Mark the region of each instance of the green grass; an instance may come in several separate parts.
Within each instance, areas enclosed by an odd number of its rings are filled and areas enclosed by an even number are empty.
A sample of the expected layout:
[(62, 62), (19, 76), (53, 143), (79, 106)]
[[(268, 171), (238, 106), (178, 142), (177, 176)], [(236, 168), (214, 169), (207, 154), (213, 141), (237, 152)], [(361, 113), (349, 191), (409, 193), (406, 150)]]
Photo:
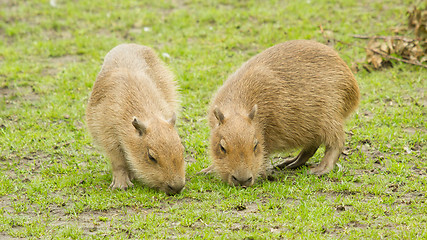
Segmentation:
[[(327, 239), (331, 238), (360, 239), (427, 239), (427, 168), (426, 69), (399, 63), (392, 68), (370, 73), (362, 69), (356, 75), (362, 94), (360, 108), (348, 119), (346, 153), (339, 163), (341, 167), (324, 177), (306, 175), (306, 168), (274, 174), (274, 181), (259, 181), (253, 188), (239, 189), (223, 184), (218, 177), (198, 175), (197, 172), (209, 165), (208, 146), (209, 130), (206, 119), (206, 110), (212, 95), (225, 79), (250, 57), (275, 44), (292, 39), (313, 39), (326, 43), (318, 26), (331, 31), (339, 41), (334, 46), (349, 66), (365, 58), (365, 40), (352, 38), (352, 34), (375, 35), (391, 35), (391, 28), (406, 25), (406, 11), (414, 1), (203, 1), (199, 0), (177, 1), (119, 1), (112, 3), (101, 1), (57, 1), (54, 8), (47, 1), (0, 1), (0, 238), (61, 239), (195, 238), (250, 239)], [(125, 42), (133, 42), (153, 47), (175, 74), (180, 87), (182, 107), (177, 126), (186, 148), (187, 184), (182, 194), (172, 197), (138, 184), (127, 191), (109, 191), (111, 176), (108, 161), (93, 147), (84, 122), (84, 114), (88, 96), (106, 53), (115, 46)], [(310, 162), (318, 162), (323, 154), (320, 150)]]

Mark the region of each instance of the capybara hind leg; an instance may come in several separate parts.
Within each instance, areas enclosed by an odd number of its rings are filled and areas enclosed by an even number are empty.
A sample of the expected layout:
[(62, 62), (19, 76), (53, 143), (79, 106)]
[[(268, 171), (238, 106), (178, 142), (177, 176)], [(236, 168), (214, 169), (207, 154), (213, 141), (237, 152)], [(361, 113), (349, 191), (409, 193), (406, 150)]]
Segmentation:
[(129, 187), (133, 186), (132, 180), (133, 176), (129, 170), (123, 151), (119, 148), (118, 148), (108, 152), (108, 156), (110, 157), (111, 162), (113, 179), (111, 185), (110, 183), (110, 188), (114, 190), (114, 189), (118, 188), (124, 190), (125, 190)]
[(288, 160), (285, 160), (283, 163), (276, 165), (276, 168), (283, 169), (287, 168), (288, 169), (293, 169), (298, 167), (306, 163), (315, 153), (319, 147), (319, 145), (311, 145), (307, 147), (306, 147), (303, 149), (301, 151), (296, 157)]
[(325, 154), (320, 164), (310, 169), (310, 174), (322, 175), (327, 173), (331, 171), (334, 167), (339, 158), (340, 155), (342, 151), (342, 148), (336, 146), (330, 147), (332, 146), (326, 146), (325, 153)]

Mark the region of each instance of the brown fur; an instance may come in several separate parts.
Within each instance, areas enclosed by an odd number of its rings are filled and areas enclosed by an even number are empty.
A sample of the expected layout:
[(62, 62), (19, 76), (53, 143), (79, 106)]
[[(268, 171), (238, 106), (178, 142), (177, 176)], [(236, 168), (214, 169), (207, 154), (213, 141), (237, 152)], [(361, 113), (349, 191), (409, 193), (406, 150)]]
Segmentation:
[[(321, 163), (309, 171), (314, 174), (321, 175), (332, 170), (339, 157), (344, 144), (344, 132), (343, 128), (344, 120), (357, 107), (360, 95), (357, 83), (349, 68), (333, 49), (317, 42), (305, 40), (295, 40), (276, 45), (253, 57), (227, 79), (212, 100), (208, 116), (211, 129), (210, 149), (214, 165), (202, 171), (206, 172), (215, 171), (227, 182), (232, 185), (251, 186), (256, 178), (266, 170), (268, 162), (267, 156), (276, 151), (302, 148), (301, 152), (297, 157), (277, 166), (280, 168), (295, 168), (304, 164), (316, 151), (319, 146), (323, 144), (326, 148), (325, 155)], [(259, 146), (254, 147), (257, 141)]]
[(177, 132), (174, 127), (178, 106), (176, 88), (172, 73), (164, 65), (151, 48), (135, 44), (122, 44), (112, 49), (106, 56), (101, 70), (97, 77), (87, 106), (86, 117), (88, 128), (96, 144), (102, 148), (111, 161), (113, 176), (113, 180), (110, 187), (124, 189), (133, 185), (131, 181), (134, 176), (148, 186), (159, 189), (167, 193), (171, 194), (180, 192), (185, 183), (185, 173), (183, 157), (184, 150)]

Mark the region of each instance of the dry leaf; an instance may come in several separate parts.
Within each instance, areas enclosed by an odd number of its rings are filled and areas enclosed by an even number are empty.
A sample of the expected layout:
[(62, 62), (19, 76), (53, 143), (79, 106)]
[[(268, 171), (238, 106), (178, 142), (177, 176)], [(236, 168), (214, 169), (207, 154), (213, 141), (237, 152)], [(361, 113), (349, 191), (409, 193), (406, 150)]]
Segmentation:
[(393, 34), (397, 35), (395, 34), (400, 34), (402, 32), (406, 32), (408, 30), (406, 26), (396, 26), (398, 27), (394, 27), (390, 29), (393, 33)]
[[(412, 28), (416, 36), (416, 40), (409, 37), (403, 36), (394, 36), (386, 37), (380, 36), (372, 37), (366, 48), (366, 61), (370, 66), (366, 65), (362, 65), (367, 71), (371, 71), (372, 69), (379, 69), (383, 67), (392, 66), (390, 59), (412, 64), (420, 65), (427, 61), (427, 39), (426, 41), (427, 33), (427, 7), (423, 10), (414, 7), (408, 11), (408, 25), (410, 30)], [(401, 33), (409, 29), (407, 29), (402, 27), (397, 27), (391, 30), (395, 33)], [(370, 38), (362, 36), (361, 38)]]
[(389, 54), (391, 54), (395, 53), (392, 39), (389, 37), (386, 39), (386, 43), (389, 50)]
[(417, 9), (417, 7), (413, 7), (413, 9), (408, 11), (408, 23), (409, 27), (414, 29), (414, 32), (416, 36), (422, 40), (426, 40), (427, 36), (427, 6), (425, 10)]
[(381, 43), (380, 48), (381, 51), (387, 54), (389, 53), (389, 49), (386, 43)]
[(372, 63), (374, 67), (374, 68), (379, 69), (381, 66), (382, 60), (383, 60), (381, 56), (377, 55), (373, 55), (370, 60), (370, 63)]

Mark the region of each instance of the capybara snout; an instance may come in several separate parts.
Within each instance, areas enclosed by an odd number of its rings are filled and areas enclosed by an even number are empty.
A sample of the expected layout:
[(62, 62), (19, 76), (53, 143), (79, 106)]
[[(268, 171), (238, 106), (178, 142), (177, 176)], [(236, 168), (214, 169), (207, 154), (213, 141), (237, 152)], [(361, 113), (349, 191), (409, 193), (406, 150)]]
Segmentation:
[(214, 110), (214, 114), (217, 121), (216, 126), (213, 126), (215, 130), (211, 136), (211, 147), (210, 151), (215, 158), (219, 160), (215, 169), (222, 179), (231, 185), (237, 186), (248, 187), (253, 185), (258, 175), (262, 170), (264, 164), (262, 144), (263, 140), (263, 136), (257, 128), (254, 119), (256, 115), (257, 107), (256, 105), (246, 113), (240, 114), (234, 114), (228, 111), (222, 111), (218, 106)]

